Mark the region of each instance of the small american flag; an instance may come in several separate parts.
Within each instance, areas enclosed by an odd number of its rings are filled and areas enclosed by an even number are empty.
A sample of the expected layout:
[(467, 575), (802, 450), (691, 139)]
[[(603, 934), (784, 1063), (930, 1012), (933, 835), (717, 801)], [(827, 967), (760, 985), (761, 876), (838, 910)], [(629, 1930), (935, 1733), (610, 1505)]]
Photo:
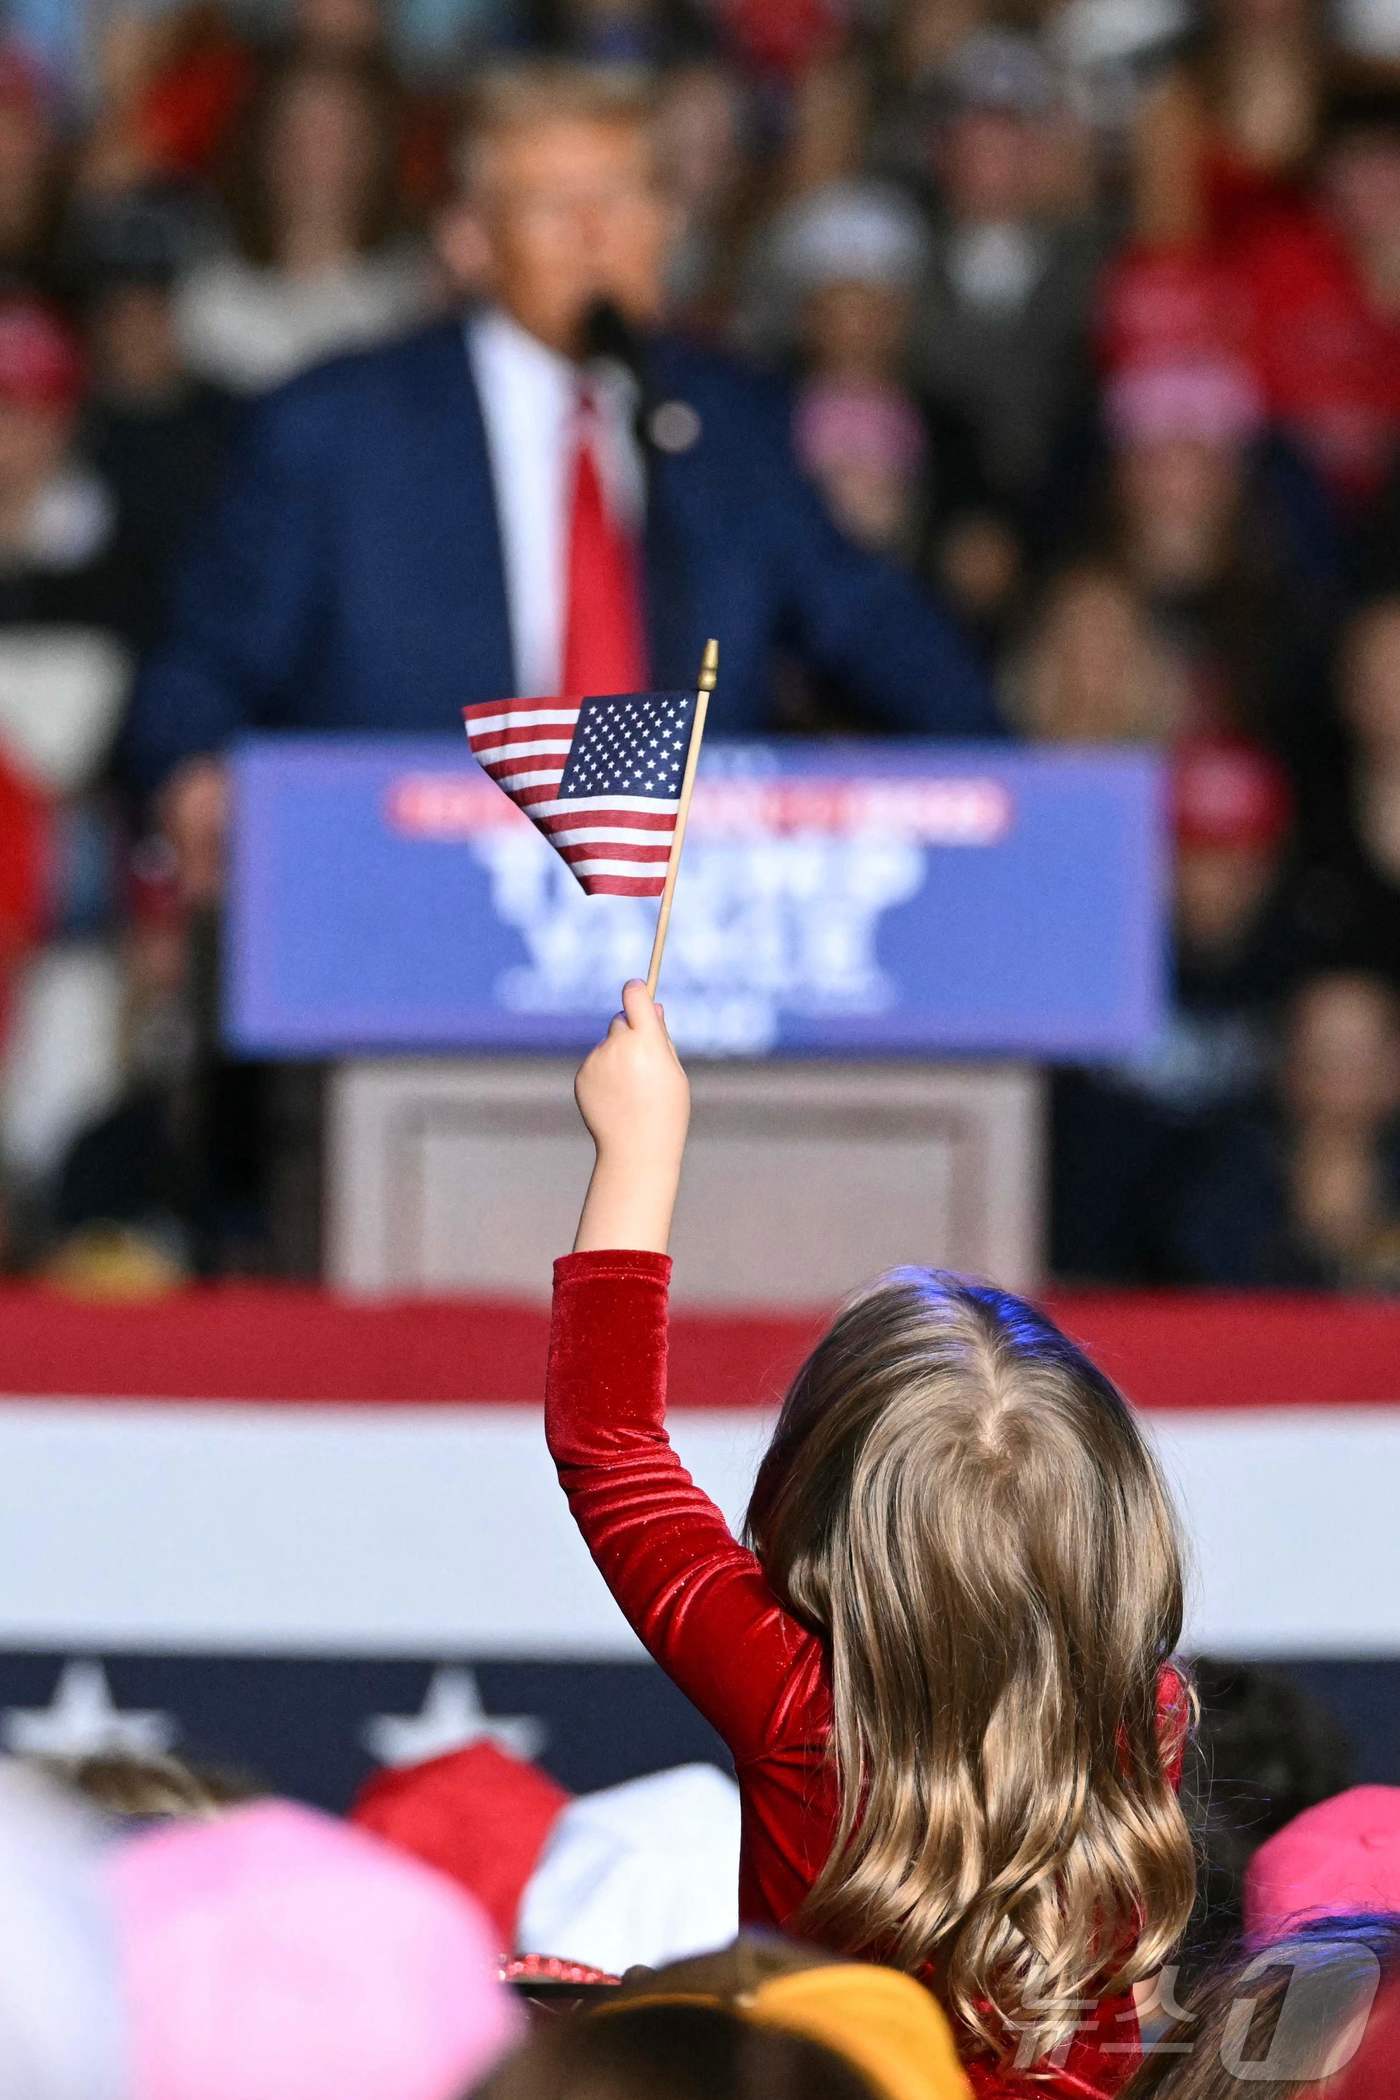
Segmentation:
[(572, 699), (528, 699), (474, 704), (463, 709), (469, 745), (485, 770), (545, 834), (588, 894), (658, 897), (663, 893), (696, 711), (696, 694), (671, 692)]

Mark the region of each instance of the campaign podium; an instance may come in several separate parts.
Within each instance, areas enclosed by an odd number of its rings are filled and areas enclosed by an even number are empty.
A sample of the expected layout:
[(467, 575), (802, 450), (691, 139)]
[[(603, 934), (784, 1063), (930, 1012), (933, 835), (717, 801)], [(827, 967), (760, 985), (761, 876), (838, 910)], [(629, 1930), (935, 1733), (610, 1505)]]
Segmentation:
[[(897, 1259), (948, 1263), (1032, 1285), (1040, 1266), (1043, 1121), (1038, 1067), (1056, 1060), (1122, 1059), (1147, 1047), (1161, 1022), (1165, 962), (1163, 801), (1159, 765), (1147, 754), (892, 742), (708, 745), (695, 798), (662, 987), (669, 1023), (693, 1070), (697, 1112), (677, 1247), (683, 1291), (698, 1299), (826, 1303), (856, 1277)], [(251, 1057), (331, 1063), (327, 1239), (330, 1280), (359, 1291), (541, 1290), (570, 1229), (588, 1162), (568, 1090), (573, 1063), (615, 1009), (622, 980), (645, 972), (656, 908), (649, 900), (584, 897), (564, 865), (455, 741), (261, 737), (237, 751), (225, 1022), (229, 1045)]]

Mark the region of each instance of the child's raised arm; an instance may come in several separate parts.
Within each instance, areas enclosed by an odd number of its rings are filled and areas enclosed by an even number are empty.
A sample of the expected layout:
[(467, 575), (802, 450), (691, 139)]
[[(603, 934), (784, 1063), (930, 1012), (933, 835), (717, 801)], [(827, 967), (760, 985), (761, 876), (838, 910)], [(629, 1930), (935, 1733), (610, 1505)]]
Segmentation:
[(575, 1093), (598, 1152), (573, 1254), (557, 1262), (545, 1409), (546, 1438), (576, 1522), (622, 1611), (649, 1650), (724, 1737), (736, 1756), (751, 1755), (764, 1743), (801, 1659), (816, 1669), (816, 1644), (778, 1605), (753, 1555), (734, 1540), (720, 1511), (693, 1482), (670, 1445), (666, 1432), (668, 1240), (688, 1126), (689, 1088), (660, 1013), (640, 982), (624, 987), (623, 1010), (579, 1071)]
[(623, 987), (623, 1009), (578, 1072), (575, 1089), (578, 1106), (596, 1146), (596, 1160), (574, 1244), (574, 1252), (620, 1249), (666, 1253), (689, 1122), (689, 1085), (666, 1028), (663, 1009), (652, 1001), (643, 982), (633, 980)]

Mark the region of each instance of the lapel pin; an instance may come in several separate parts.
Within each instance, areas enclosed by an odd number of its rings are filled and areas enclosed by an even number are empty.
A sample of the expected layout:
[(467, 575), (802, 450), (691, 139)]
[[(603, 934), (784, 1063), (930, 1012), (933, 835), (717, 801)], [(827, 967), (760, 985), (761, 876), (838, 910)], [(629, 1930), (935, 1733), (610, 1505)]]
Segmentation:
[(695, 446), (702, 434), (701, 417), (689, 403), (679, 400), (667, 400), (653, 409), (648, 420), (649, 437), (657, 450), (672, 455), (684, 454)]

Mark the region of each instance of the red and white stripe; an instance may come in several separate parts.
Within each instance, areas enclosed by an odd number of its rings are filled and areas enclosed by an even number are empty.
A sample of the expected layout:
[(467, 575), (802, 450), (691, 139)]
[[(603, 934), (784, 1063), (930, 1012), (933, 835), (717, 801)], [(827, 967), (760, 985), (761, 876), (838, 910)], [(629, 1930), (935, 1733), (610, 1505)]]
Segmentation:
[(558, 790), (567, 766), (582, 705), (581, 699), (531, 699), (518, 701), (477, 703), (463, 709), (469, 746), (485, 771), (546, 835), (589, 895), (659, 897), (663, 892), (680, 799), (620, 796), (559, 798)]
[[(127, 1303), (72, 1301), (41, 1287), (0, 1287), (0, 1641), (13, 1650), (560, 1659), (639, 1658), (639, 1650), (582, 1547), (543, 1451), (539, 1393), (550, 1319), (546, 1305), (485, 1298), (364, 1302), (283, 1286), (227, 1285)], [(1220, 1654), (1351, 1660), (1400, 1656), (1400, 1305), (1393, 1300), (1099, 1294), (1055, 1299), (1050, 1311), (1145, 1408), (1185, 1513), (1193, 1550), (1191, 1646)], [(688, 1468), (738, 1524), (782, 1389), (817, 1337), (812, 1309), (754, 1311), (683, 1302), (672, 1317), (669, 1428)]]

